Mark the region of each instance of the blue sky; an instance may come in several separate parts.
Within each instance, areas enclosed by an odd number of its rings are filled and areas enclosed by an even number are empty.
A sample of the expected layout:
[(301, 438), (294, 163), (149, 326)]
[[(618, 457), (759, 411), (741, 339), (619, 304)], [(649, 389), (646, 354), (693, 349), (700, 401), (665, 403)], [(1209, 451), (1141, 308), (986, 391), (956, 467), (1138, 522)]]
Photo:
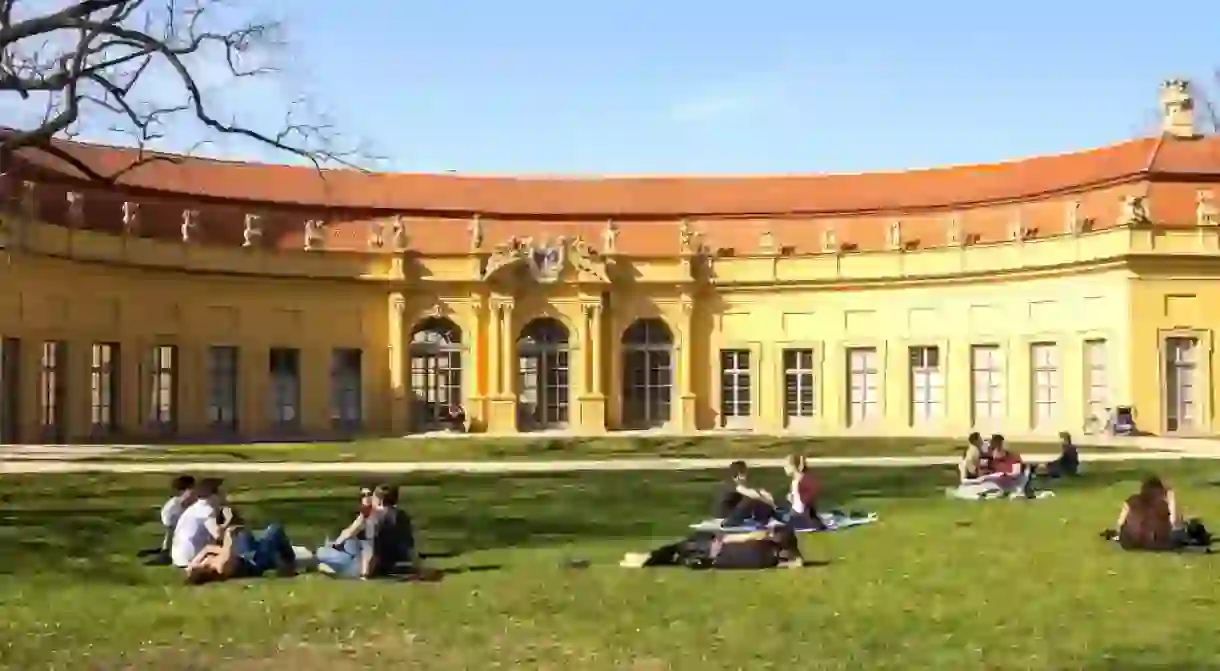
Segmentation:
[[(829, 3), (789, 0), (754, 3), (701, 0), (582, 2), (539, 0), (467, 3), (424, 0), (248, 0), (270, 12), (288, 12), (292, 57), (285, 90), (302, 90), (332, 111), (346, 133), (366, 139), (389, 160), (376, 167), (408, 171), (553, 174), (854, 172), (994, 161), (1106, 144), (1155, 130), (1156, 89), (1163, 78), (1185, 75), (1210, 84), (1212, 68), (1220, 65), (1220, 34), (1214, 13), (1154, 3), (1028, 0), (1021, 3)], [(283, 160), (244, 145), (219, 152)], [(250, 114), (279, 113), (265, 97), (248, 105)]]

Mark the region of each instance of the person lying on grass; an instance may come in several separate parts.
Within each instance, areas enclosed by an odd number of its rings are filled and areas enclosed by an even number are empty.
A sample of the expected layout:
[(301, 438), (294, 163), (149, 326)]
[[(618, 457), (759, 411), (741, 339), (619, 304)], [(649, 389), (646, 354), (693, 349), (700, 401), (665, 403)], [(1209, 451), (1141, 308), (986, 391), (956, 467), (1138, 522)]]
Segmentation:
[(372, 491), (371, 506), (366, 510), (363, 504), (361, 512), (336, 540), (318, 548), (315, 554), (319, 572), (338, 578), (357, 578), (364, 579), (395, 574), (405, 568), (419, 573), (422, 568), (415, 544), (411, 519), (406, 512), (398, 507), (399, 491), (396, 486), (381, 484)]
[(236, 577), (257, 577), (274, 568), (280, 575), (289, 576), (296, 574), (295, 554), (288, 536), (279, 525), (271, 525), (257, 537), (237, 521), (223, 527), (221, 543), (206, 545), (186, 568), (186, 583), (193, 585), (222, 581)]
[(677, 543), (669, 544), (647, 553), (627, 553), (619, 565), (630, 568), (669, 566), (683, 566), (696, 569), (719, 569), (724, 570), (782, 568), (796, 568), (804, 565), (796, 534), (790, 526), (785, 525), (768, 529), (745, 533), (701, 535), (697, 534)]

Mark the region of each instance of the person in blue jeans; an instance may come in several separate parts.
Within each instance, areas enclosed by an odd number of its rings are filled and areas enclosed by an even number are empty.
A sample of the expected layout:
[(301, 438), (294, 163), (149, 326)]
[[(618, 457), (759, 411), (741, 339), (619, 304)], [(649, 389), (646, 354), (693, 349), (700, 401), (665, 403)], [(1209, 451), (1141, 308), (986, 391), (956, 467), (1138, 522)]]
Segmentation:
[(257, 577), (272, 569), (276, 570), (282, 575), (295, 575), (295, 552), (284, 529), (279, 524), (271, 524), (261, 533), (256, 535), (238, 523), (225, 526), (220, 544), (205, 546), (186, 568), (186, 580), (188, 584), (196, 585), (239, 577)]
[(315, 554), (319, 572), (338, 578), (363, 579), (393, 574), (405, 563), (416, 569), (420, 568), (414, 542), (412, 524), (406, 512), (398, 508), (398, 488), (390, 485), (378, 485), (372, 493), (371, 506), (363, 506), (360, 514), (336, 540), (318, 548)]

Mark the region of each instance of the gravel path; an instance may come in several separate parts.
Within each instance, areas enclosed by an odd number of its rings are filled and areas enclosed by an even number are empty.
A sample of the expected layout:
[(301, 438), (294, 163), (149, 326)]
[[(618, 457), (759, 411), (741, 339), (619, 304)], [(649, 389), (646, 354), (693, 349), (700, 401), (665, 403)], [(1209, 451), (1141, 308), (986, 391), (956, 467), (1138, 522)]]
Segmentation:
[[(672, 470), (705, 470), (723, 468), (730, 459), (648, 459), (532, 461), (424, 462), (366, 462), (346, 463), (324, 462), (194, 462), (151, 461), (143, 462), (100, 462), (37, 460), (0, 460), (0, 474), (29, 473), (159, 473), (182, 472), (255, 473), (352, 473), (371, 472), (394, 473), (430, 472), (480, 473), (503, 473)], [(858, 467), (901, 467), (947, 465), (957, 464), (958, 459), (951, 456), (896, 456), (892, 457), (837, 457), (809, 458), (808, 463), (815, 467), (853, 466)], [(1134, 452), (1081, 453), (1082, 461), (1097, 462), (1190, 459), (1219, 459), (1220, 453), (1194, 453), (1145, 450)], [(784, 459), (746, 460), (753, 466), (765, 468), (782, 468)], [(1049, 459), (1049, 454), (1031, 457), (1033, 461)]]

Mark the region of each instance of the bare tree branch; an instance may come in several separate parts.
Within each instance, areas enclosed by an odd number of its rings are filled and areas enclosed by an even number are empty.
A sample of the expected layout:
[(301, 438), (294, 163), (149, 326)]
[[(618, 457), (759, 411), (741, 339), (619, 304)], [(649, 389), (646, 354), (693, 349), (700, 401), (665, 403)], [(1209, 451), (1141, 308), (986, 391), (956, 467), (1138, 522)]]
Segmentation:
[[(0, 171), (18, 151), (38, 151), (67, 163), (90, 179), (110, 183), (146, 162), (172, 160), (154, 145), (189, 125), (210, 136), (195, 143), (195, 148), (223, 135), (240, 138), (305, 159), (320, 171), (326, 164), (360, 168), (362, 162), (373, 158), (360, 146), (340, 147), (341, 136), (327, 120), (302, 118), (310, 109), (302, 100), (290, 104), (280, 124), (269, 129), (245, 122), (224, 106), (223, 94), (247, 80), (258, 80), (278, 72), (270, 57), (280, 45), (278, 23), (248, 20), (236, 5), (220, 0), (83, 0), (48, 4), (40, 0), (0, 0), (0, 95), (8, 94), (5, 107), (23, 111), (28, 118), (0, 127)], [(136, 160), (118, 172), (98, 170), (57, 143), (100, 131), (121, 134), (136, 150)]]

